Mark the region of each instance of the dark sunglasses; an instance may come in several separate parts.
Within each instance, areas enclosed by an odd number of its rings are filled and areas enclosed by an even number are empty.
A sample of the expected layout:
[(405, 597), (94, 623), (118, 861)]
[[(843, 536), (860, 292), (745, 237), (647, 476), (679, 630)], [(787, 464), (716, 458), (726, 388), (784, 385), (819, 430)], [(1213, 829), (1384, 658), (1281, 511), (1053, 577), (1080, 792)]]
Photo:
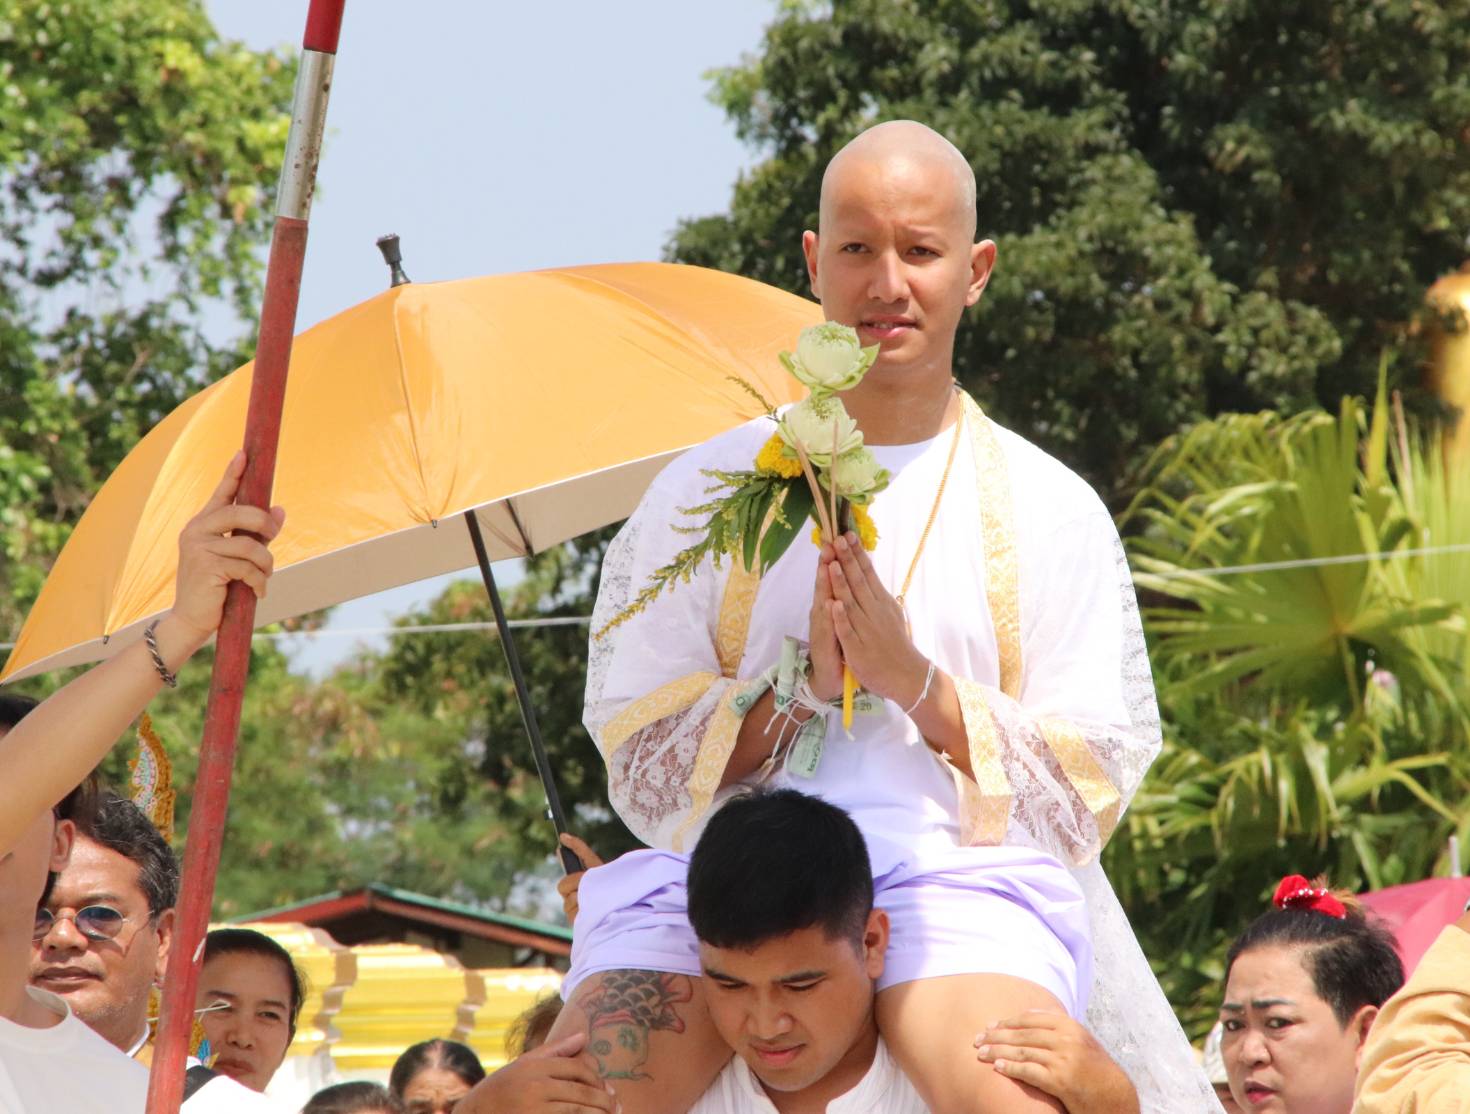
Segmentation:
[(32, 940), (40, 941), (50, 932), (56, 920), (70, 918), (79, 932), (89, 940), (110, 940), (118, 937), (127, 919), (120, 911), (104, 905), (90, 905), (59, 918), (44, 907), (37, 909)]

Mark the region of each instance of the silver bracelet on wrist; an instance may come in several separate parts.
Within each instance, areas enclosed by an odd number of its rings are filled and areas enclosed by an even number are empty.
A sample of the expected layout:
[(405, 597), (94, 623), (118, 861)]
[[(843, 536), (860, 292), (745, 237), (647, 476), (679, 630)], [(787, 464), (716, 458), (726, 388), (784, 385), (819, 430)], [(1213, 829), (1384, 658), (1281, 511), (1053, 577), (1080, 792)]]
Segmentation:
[(178, 682), (176, 673), (169, 673), (157, 644), (155, 630), (161, 620), (156, 619), (145, 629), (144, 640), (151, 656), (154, 665), (163, 682), (170, 688), (177, 688)]
[(921, 692), (914, 702), (904, 712), (905, 717), (911, 717), (913, 712), (923, 703), (929, 694), (936, 671), (935, 663), (929, 661), (924, 683)]

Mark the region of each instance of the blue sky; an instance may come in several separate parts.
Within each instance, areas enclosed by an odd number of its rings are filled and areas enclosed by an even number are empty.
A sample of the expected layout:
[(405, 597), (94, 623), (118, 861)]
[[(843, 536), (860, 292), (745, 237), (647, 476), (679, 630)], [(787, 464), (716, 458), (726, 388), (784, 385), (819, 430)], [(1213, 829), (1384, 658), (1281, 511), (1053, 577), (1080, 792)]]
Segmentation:
[[(298, 331), (382, 290), (388, 278), (373, 241), (388, 231), (402, 236), (405, 270), (419, 282), (582, 263), (657, 259), (678, 219), (725, 210), (734, 180), (756, 157), (740, 145), (720, 110), (708, 102), (707, 72), (755, 51), (776, 7), (774, 0), (630, 0), (616, 5), (573, 0), (557, 3), (349, 0), (343, 26), (301, 293)], [(307, 0), (205, 0), (219, 32), (256, 48), (301, 42)], [(446, 581), (440, 578), (339, 606), (328, 627), (343, 631), (382, 626), (391, 617), (436, 595)], [(297, 667), (322, 672), (366, 640), (349, 636), (313, 639), (292, 655)], [(496, 568), (503, 582), (514, 578), (513, 567)]]

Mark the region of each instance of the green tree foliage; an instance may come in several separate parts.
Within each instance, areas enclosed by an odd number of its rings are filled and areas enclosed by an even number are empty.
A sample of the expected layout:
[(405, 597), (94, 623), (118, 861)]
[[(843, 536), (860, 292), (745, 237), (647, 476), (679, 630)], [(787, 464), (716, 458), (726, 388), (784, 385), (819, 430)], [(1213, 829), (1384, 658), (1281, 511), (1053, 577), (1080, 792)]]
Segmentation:
[[(547, 914), (555, 842), (503, 653), (493, 631), (398, 636), (384, 651), (363, 652), (320, 682), (290, 672), (286, 655), (269, 640), (255, 641), (216, 893), (215, 915), (228, 917), (374, 881), (439, 896)], [(609, 859), (638, 844), (608, 807), (604, 764), (581, 722), (588, 627), (575, 623), (519, 630), (516, 641), (564, 805), (576, 831)], [(511, 616), (552, 620), (590, 614), (597, 567), (610, 532), (601, 532), (530, 558), (523, 579), (503, 595)], [(175, 763), (179, 833), (186, 832), (210, 675), (209, 654), (203, 653), (182, 671), (180, 688), (160, 694), (149, 711)], [(430, 604), (401, 618), (398, 625), (488, 623), (494, 620), (482, 584), (469, 579), (455, 582)], [(111, 753), (101, 772), (111, 785), (127, 785), (131, 741)], [(515, 883), (532, 874), (541, 878), (533, 892), (517, 893)]]
[[(502, 648), (494, 633), (475, 633), (399, 638), (380, 659), (364, 663), (384, 704), (439, 725), (456, 744), (416, 772), (422, 794), (419, 815), (428, 823), (444, 825), (446, 838), (458, 840), (463, 852), (444, 883), (466, 866), (480, 896), (500, 895), (513, 875), (543, 865), (554, 848), (554, 836)], [(600, 755), (582, 723), (589, 629), (584, 623), (515, 631), (516, 645), (562, 800), (572, 826), (606, 859), (639, 845), (608, 806), (606, 771)], [(526, 564), (526, 577), (505, 596), (510, 616), (549, 619), (590, 616), (601, 558), (611, 530), (591, 534), (533, 557)], [(477, 579), (457, 583), (426, 609), (403, 617), (403, 624), (494, 621), (485, 591)], [(488, 824), (495, 839), (473, 846)]]
[[(505, 905), (519, 876), (549, 865), (554, 838), (509, 688), (493, 637), (477, 633), (403, 638), (385, 654), (367, 654), (320, 682), (291, 673), (284, 653), (257, 639), (243, 716), (215, 901), (215, 915), (227, 918), (327, 892), (377, 882), (458, 900)], [(180, 688), (160, 695), (150, 711), (175, 763), (180, 850), (187, 829), (210, 673), (207, 653), (183, 670)], [(561, 787), (569, 807), (606, 801), (599, 760), (589, 740), (568, 740), (554, 700), (540, 705)], [(574, 673), (555, 689), (579, 695), (584, 628), (528, 632), (517, 642), (544, 700), (551, 677)], [(416, 620), (473, 621), (482, 614), (475, 584), (456, 585)], [(596, 808), (579, 814), (594, 839), (614, 853), (630, 845)], [(102, 768), (105, 781), (126, 786), (131, 743), (116, 748)], [(523, 911), (544, 913), (544, 892), (531, 895)], [(585, 783), (576, 775), (579, 762), (595, 777)], [(398, 672), (423, 667), (423, 677)]]
[(1195, 427), (1161, 447), (1132, 513), (1131, 554), (1143, 600), (1165, 723), (1165, 749), (1106, 855), (1106, 863), (1173, 1000), (1200, 1036), (1217, 1009), (1222, 955), (1229, 940), (1266, 906), (1273, 885), (1284, 873), (1326, 873), (1334, 884), (1362, 892), (1445, 872), (1448, 836), (1470, 834), (1470, 694), (1466, 631), (1470, 592), (1458, 546), (1470, 539), (1470, 489), (1450, 475), (1438, 442), (1414, 439), (1402, 424), (1394, 437), (1381, 394), (1370, 419), (1349, 399), (1335, 418), (1324, 413), (1231, 415)]
[(203, 315), (213, 302), (246, 314), (258, 299), (261, 248), (269, 228), (271, 190), (278, 175), (288, 123), (295, 62), (287, 58), (219, 39), (198, 0), (3, 0), (0, 11), (0, 447), (0, 632), (16, 630), (55, 555), (95, 490), (139, 438), (185, 397), (246, 358), (238, 345), (211, 345), (203, 331)]
[[(0, 375), (0, 632), (16, 631), (69, 531), (107, 475), (148, 429), (183, 399), (247, 358), (271, 203), (288, 125), (295, 59), (220, 40), (198, 0), (6, 0), (0, 9)], [(287, 658), (267, 641), (255, 645), (217, 891), (216, 914), (228, 916), (372, 880), (469, 900), (505, 897), (518, 873), (549, 860), (550, 834), (500, 650), (492, 635), (400, 638), (386, 654), (368, 654), (320, 683), (290, 673)], [(575, 626), (526, 633), (520, 644), (564, 794), (582, 829), (604, 850), (616, 854), (632, 841), (606, 810), (601, 762), (579, 723), (586, 630)], [(150, 709), (175, 761), (180, 834), (186, 832), (209, 676), (209, 656), (203, 653)], [(533, 559), (529, 577), (508, 600), (514, 613), (587, 614), (602, 537)], [(414, 620), (488, 619), (482, 589), (455, 587)], [(107, 781), (125, 786), (131, 745), (123, 745), (103, 765)], [(210, 343), (232, 312), (239, 318), (239, 341)], [(22, 687), (41, 695), (67, 679), (55, 675)]]
[(1060, 455), (1115, 499), (1128, 491), (1130, 466), (1183, 424), (1226, 409), (1295, 411), (1372, 390), (1379, 349), (1415, 315), (1427, 283), (1462, 261), (1470, 218), (1470, 14), (1462, 0), (1317, 0), (1285, 6), (1265, 0), (1032, 0), (841, 0), (831, 3), (783, 3), (756, 57), (716, 75), (714, 94), (744, 140), (765, 156), (736, 185), (729, 213), (681, 223), (667, 250), (674, 260), (715, 266), (806, 293), (799, 233), (816, 225), (820, 176), (829, 156), (863, 127), (888, 118), (915, 118), (932, 124), (967, 153), (977, 174), (980, 230), (999, 243), (998, 272), (956, 350), (956, 374), (996, 416)]

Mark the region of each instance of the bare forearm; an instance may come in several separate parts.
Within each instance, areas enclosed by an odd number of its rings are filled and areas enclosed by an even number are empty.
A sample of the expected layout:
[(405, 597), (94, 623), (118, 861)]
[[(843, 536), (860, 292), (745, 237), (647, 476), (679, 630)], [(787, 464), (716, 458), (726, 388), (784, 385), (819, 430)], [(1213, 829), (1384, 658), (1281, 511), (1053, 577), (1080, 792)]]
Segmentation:
[[(955, 684), (948, 674), (936, 668), (928, 693), (910, 713), (911, 718), (928, 744), (935, 749), (943, 752), (961, 772), (968, 776), (973, 776), (970, 758), (968, 737)], [(922, 675), (913, 686), (915, 698), (922, 690)]]
[[(747, 777), (754, 772), (770, 757), (778, 742), (784, 729), (788, 741), (797, 728), (785, 715), (775, 716), (775, 693), (768, 689), (746, 714), (741, 724), (736, 743), (725, 768), (720, 784), (722, 788)], [(810, 717), (811, 712), (795, 707), (792, 717), (799, 723)]]
[[(78, 677), (31, 712), (0, 741), (0, 848), (9, 849), (38, 813), (53, 806), (91, 772), (164, 684), (141, 638), (108, 661)], [(176, 671), (201, 645), (170, 617), (164, 618), (155, 632), (160, 652), (170, 671)]]

